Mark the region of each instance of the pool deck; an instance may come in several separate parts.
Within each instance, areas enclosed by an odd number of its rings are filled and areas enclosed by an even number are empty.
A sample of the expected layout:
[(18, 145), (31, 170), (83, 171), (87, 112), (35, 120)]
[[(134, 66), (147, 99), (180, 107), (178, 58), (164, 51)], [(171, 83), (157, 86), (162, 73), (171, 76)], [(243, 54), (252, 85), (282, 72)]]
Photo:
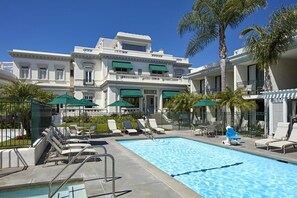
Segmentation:
[[(103, 145), (107, 148), (107, 152), (115, 157), (116, 195), (119, 197), (150, 197), (159, 198), (199, 197), (199, 195), (171, 177), (136, 155), (116, 142), (116, 140), (125, 139), (134, 139), (147, 138), (143, 135), (129, 136), (129, 134), (117, 137), (93, 138), (91, 144), (98, 145)], [(154, 135), (157, 137), (175, 137), (173, 136), (183, 137), (225, 147), (231, 149), (238, 150), (293, 163), (297, 163), (297, 148), (287, 149), (287, 153), (283, 155), (281, 150), (266, 151), (266, 148), (255, 148), (254, 143), (255, 139), (248, 138), (246, 137), (242, 138), (243, 144), (238, 146), (226, 146), (221, 143), (225, 138), (224, 136), (212, 137), (198, 136), (194, 136), (191, 131), (168, 131), (166, 135)], [(88, 197), (111, 197), (112, 182), (110, 181), (111, 173), (110, 159), (108, 162), (108, 182), (104, 182), (104, 158), (101, 162), (87, 162), (74, 176), (74, 178), (80, 178), (84, 180), (85, 185)], [(65, 166), (64, 164), (56, 165), (49, 163), (44, 166), (40, 165), (29, 167), (27, 170), (13, 173), (6, 176), (2, 176), (0, 182), (0, 189), (6, 189), (10, 186), (21, 185), (32, 185), (35, 183), (46, 183), (54, 177), (57, 172)], [(66, 169), (59, 179), (65, 178), (80, 164), (73, 164)], [(96, 148), (101, 153), (100, 148)], [(0, 175), (3, 170), (0, 169)]]

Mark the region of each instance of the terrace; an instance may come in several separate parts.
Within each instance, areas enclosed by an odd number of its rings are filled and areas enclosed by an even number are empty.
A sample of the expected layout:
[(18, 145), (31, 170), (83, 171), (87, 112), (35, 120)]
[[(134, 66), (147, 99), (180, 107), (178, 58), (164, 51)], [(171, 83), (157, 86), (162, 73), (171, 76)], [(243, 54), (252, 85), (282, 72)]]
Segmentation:
[[(117, 143), (116, 140), (131, 139), (130, 135), (125, 135), (121, 137), (99, 137), (91, 139), (91, 143), (95, 145), (104, 145), (109, 153), (114, 156), (116, 163), (116, 195), (120, 197), (168, 197), (200, 197), (199, 195), (146, 161)], [(280, 152), (270, 152), (264, 149), (255, 148), (253, 143), (255, 139), (247, 137), (242, 138), (245, 143), (240, 146), (225, 146), (220, 142), (226, 138), (222, 136), (212, 138), (204, 136), (195, 136), (189, 131), (170, 131), (165, 135), (158, 135), (157, 138), (162, 137), (174, 137), (178, 136), (187, 138), (232, 149), (272, 158), (293, 163), (297, 163), (297, 153), (295, 148), (289, 149), (285, 155)], [(47, 184), (50, 179), (61, 169), (66, 165), (62, 164), (56, 165), (49, 163), (45, 165), (40, 164), (35, 166), (30, 166), (27, 170), (8, 174), (7, 170), (1, 170), (2, 178), (0, 182), (1, 189), (6, 189), (12, 186), (32, 185), (35, 183), (43, 183)], [(98, 162), (89, 162), (78, 172), (74, 176), (75, 179), (83, 179), (88, 197), (110, 197), (111, 193), (111, 181), (104, 182), (103, 178), (104, 174), (103, 165), (103, 161)], [(68, 171), (61, 175), (60, 179), (67, 177), (79, 164), (75, 164), (70, 166)], [(132, 139), (141, 139), (146, 138), (144, 135), (137, 135)], [(111, 172), (108, 168), (108, 176), (111, 176)], [(7, 176), (3, 176), (6, 171)]]

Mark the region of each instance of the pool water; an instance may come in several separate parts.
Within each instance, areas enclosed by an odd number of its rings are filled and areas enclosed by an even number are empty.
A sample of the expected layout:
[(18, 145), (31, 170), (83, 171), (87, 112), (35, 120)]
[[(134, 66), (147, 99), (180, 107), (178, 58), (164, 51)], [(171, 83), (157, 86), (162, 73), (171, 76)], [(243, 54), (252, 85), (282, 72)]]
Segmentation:
[(160, 169), (177, 180), (181, 182), (199, 194), (205, 197), (251, 197), (255, 198), (260, 197), (297, 197), (297, 166), (295, 165), (246, 153), (207, 144), (183, 138), (164, 138), (153, 140), (129, 140), (119, 141), (119, 143)]
[[(48, 186), (46, 185), (41, 185), (37, 186), (30, 186), (15, 188), (9, 189), (4, 191), (0, 191), (0, 198), (48, 198)], [(54, 198), (68, 198), (73, 197), (71, 198), (77, 197), (82, 198), (86, 198), (87, 196), (85, 189), (85, 185), (80, 183), (74, 183), (72, 184), (67, 184), (56, 194), (55, 194)], [(57, 185), (53, 185), (52, 192), (52, 194), (57, 187), (59, 187)]]

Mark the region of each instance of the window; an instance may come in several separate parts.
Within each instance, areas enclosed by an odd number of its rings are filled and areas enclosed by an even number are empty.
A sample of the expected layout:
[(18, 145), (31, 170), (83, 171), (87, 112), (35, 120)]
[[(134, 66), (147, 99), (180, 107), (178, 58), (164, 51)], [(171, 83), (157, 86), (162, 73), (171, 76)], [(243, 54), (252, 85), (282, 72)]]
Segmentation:
[(128, 69), (126, 68), (114, 68), (114, 71), (118, 72), (127, 73), (128, 73)]
[(157, 75), (163, 75), (163, 72), (161, 71), (154, 71), (156, 70), (152, 71), (152, 74)]
[(200, 85), (199, 89), (200, 87), (200, 92), (198, 92), (204, 94), (205, 90), (205, 80), (203, 79), (201, 80), (200, 81)]
[(70, 77), (74, 77), (74, 70), (72, 68), (70, 71)]
[(142, 69), (138, 69), (138, 75), (142, 75)]
[(139, 51), (146, 52), (146, 46), (135, 45), (129, 44), (123, 44), (122, 47), (122, 49), (128, 50)]
[(221, 76), (216, 76), (215, 79), (215, 91), (221, 91)]
[(93, 83), (93, 79), (91, 78), (93, 78), (92, 75), (93, 71), (89, 69), (88, 69), (86, 70), (85, 71), (85, 84), (92, 84)]
[[(138, 98), (134, 97), (125, 98), (127, 97), (121, 99), (125, 100), (126, 102), (130, 102), (129, 103), (134, 105), (134, 108), (139, 108), (139, 105), (140, 99), (141, 98), (137, 97)], [(132, 106), (131, 108), (133, 108)]]
[(56, 72), (56, 80), (64, 80), (64, 70), (62, 69), (57, 69)]
[[(89, 102), (93, 102), (93, 95), (85, 95), (84, 97), (85, 99), (91, 101)], [(86, 108), (92, 108), (92, 106), (86, 106)]]
[(174, 72), (175, 77), (180, 78), (183, 76), (184, 72), (184, 70), (182, 69), (175, 69)]
[(20, 78), (27, 79), (29, 78), (29, 67), (25, 66), (27, 67), (24, 66), (22, 68), (21, 66), (20, 77)]
[(43, 80), (47, 78), (47, 68), (39, 68), (38, 79), (42, 79)]

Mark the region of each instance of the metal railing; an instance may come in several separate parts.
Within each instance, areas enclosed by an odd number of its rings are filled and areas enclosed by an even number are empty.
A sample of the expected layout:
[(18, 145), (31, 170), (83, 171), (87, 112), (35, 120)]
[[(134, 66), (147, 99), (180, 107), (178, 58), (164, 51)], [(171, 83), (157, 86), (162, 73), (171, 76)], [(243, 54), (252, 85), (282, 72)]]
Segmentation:
[(32, 146), (34, 142), (40, 135), (41, 131), (43, 131), (46, 127), (50, 125), (52, 112), (50, 106), (39, 103), (38, 101), (32, 100), (23, 101), (18, 99), (8, 98), (0, 98), (0, 147), (9, 148), (24, 147)]
[(49, 182), (48, 189), (48, 197), (51, 198), (62, 188), (64, 187), (64, 186), (77, 171), (88, 161), (93, 158), (105, 157), (104, 158), (104, 175), (106, 183), (107, 181), (107, 157), (110, 157), (112, 160), (112, 178), (113, 176), (112, 185), (112, 189), (113, 197), (117, 197), (115, 195), (115, 164), (113, 156), (109, 154), (107, 154), (107, 151), (105, 147), (101, 145), (97, 145), (96, 147), (99, 147), (104, 149), (104, 154), (98, 154), (86, 157), (86, 159), (71, 173), (69, 177), (65, 179), (59, 187), (52, 193), (51, 194), (52, 185), (56, 178), (70, 165), (80, 156), (82, 152), (88, 148), (93, 147), (95, 146), (85, 146), (77, 155), (73, 157), (69, 163)]
[(243, 88), (243, 91), (247, 93), (249, 95), (257, 95), (261, 94), (262, 90), (263, 92), (264, 81), (256, 80), (249, 80), (251, 81), (247, 81), (237, 82), (237, 88)]

